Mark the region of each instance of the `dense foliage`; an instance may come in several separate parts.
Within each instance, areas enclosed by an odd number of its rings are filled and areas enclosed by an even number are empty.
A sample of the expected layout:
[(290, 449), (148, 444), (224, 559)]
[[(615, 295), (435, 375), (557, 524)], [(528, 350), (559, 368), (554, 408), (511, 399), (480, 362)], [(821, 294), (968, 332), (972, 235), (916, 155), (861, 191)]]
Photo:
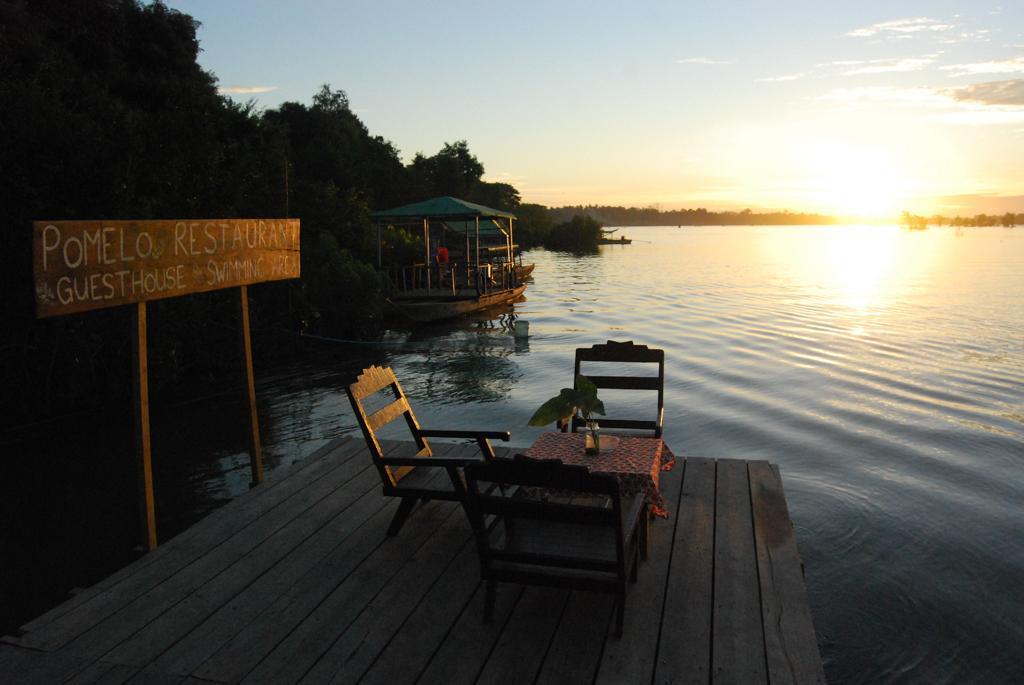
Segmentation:
[[(299, 217), (302, 221), (302, 281), (259, 285), (251, 291), (257, 353), (279, 353), (295, 345), (295, 336), (270, 333), (309, 330), (352, 336), (371, 336), (379, 330), (384, 310), (384, 285), (372, 265), (377, 251), (369, 211), (448, 194), (507, 210), (517, 210), (520, 194), (509, 184), (483, 182), (484, 168), (463, 141), (447, 144), (434, 156), (417, 155), (407, 167), (390, 141), (372, 135), (352, 111), (344, 92), (324, 86), (308, 105), (290, 102), (262, 113), (219, 95), (215, 78), (199, 67), (195, 20), (158, 2), (145, 6), (134, 0), (96, 0), (71, 4), (54, 0), (0, 0), (0, 128), (5, 142), (0, 148), (0, 204), (6, 211), (0, 246), (4, 258), (0, 382), (8, 390), (0, 408), (10, 416), (36, 416), (103, 401), (128, 390), (128, 307), (36, 321), (31, 268), (31, 221), (45, 219), (136, 219), (202, 217)], [(154, 302), (150, 318), (150, 367), (155, 385), (187, 373), (215, 373), (237, 366), (234, 293), (223, 292)], [(401, 252), (416, 248), (414, 236), (395, 235), (390, 242)]]
[(567, 221), (555, 225), (544, 235), (543, 244), (547, 249), (579, 253), (596, 251), (601, 237), (601, 224), (591, 217), (586, 215), (577, 214)]

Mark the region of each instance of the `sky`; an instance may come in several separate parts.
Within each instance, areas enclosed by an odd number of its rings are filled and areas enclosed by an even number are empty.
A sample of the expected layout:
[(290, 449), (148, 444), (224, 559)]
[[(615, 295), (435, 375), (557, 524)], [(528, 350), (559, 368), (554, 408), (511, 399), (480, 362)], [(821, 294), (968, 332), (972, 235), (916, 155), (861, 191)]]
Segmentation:
[(323, 83), (346, 92), (353, 110), (374, 134), (391, 140), (407, 163), (418, 151), (432, 156), (446, 143), (464, 139), (486, 169), (485, 180), (512, 183), (525, 201), (554, 206), (574, 204), (811, 211), (854, 217), (891, 217), (905, 209), (922, 215), (1024, 212), (1024, 0), (927, 1), (633, 2), (425, 2), (301, 0), (168, 0), (166, 4), (199, 20), (200, 64), (217, 77), (223, 94), (270, 109), (286, 101), (308, 102)]

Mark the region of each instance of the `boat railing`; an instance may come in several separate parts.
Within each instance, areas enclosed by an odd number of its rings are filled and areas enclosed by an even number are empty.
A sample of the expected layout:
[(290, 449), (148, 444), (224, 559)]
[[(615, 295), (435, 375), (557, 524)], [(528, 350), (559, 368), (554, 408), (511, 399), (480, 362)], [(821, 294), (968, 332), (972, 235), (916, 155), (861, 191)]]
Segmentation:
[(387, 276), (396, 291), (405, 294), (449, 294), (454, 295), (475, 293), (481, 295), (516, 287), (517, 283), (514, 265), (506, 262), (471, 264), (451, 262), (446, 265), (418, 263), (400, 267), (392, 267), (387, 270)]

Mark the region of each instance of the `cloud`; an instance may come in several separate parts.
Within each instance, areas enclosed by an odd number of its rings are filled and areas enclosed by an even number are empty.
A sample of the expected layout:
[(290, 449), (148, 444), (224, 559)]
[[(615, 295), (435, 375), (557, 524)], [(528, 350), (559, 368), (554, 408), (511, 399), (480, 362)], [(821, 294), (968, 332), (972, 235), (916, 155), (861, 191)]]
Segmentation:
[(797, 80), (806, 76), (805, 72), (791, 74), (772, 77), (766, 77), (755, 80), (758, 82), (784, 82)]
[(935, 57), (930, 55), (916, 58), (886, 59), (880, 59), (863, 62), (851, 61), (849, 65), (856, 67), (842, 72), (846, 75), (855, 75), (918, 71), (934, 63)]
[(944, 90), (952, 99), (962, 102), (974, 103), (986, 105), (1024, 107), (1024, 79), (1014, 79), (1010, 80), (982, 83)]
[(1017, 57), (1003, 60), (992, 60), (981, 62), (943, 66), (941, 69), (945, 71), (952, 71), (951, 76), (958, 76), (980, 74), (1024, 73), (1024, 56)]
[(924, 32), (943, 32), (953, 29), (954, 25), (925, 17), (918, 17), (893, 20), (878, 23), (850, 31), (845, 35), (853, 37), (871, 37), (879, 35), (886, 35), (892, 37), (906, 37), (912, 34)]
[(950, 102), (950, 97), (935, 89), (922, 87), (916, 88), (908, 88), (889, 86), (875, 86), (869, 87), (835, 89), (819, 97), (818, 99), (849, 104), (854, 104), (860, 102), (872, 102), (908, 106), (918, 106), (931, 107), (948, 106)]
[(694, 57), (690, 58), (680, 59), (675, 60), (675, 63), (680, 64), (692, 64), (715, 65), (726, 65), (733, 64), (733, 61), (717, 60), (705, 57)]
[(228, 95), (235, 94), (257, 94), (271, 92), (277, 90), (278, 86), (222, 86), (217, 89), (219, 93)]
[(954, 88), (906, 88), (887, 86), (841, 89), (836, 89), (819, 97), (820, 100), (836, 102), (851, 106), (861, 103), (873, 103), (899, 107), (931, 110), (941, 122), (955, 124), (986, 125), (1010, 124), (1024, 122), (1024, 78), (1006, 81), (992, 82)]

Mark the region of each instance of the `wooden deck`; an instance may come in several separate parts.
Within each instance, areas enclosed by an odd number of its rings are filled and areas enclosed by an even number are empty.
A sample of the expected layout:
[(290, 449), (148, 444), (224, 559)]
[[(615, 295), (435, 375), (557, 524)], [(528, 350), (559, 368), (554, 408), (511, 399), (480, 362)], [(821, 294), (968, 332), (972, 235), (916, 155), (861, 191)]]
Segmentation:
[[(397, 502), (380, 496), (380, 485), (363, 442), (343, 438), (219, 510), (153, 552), (24, 626), (21, 635), (4, 637), (0, 645), (0, 683), (219, 683), (240, 682), (463, 683), (804, 683), (825, 681), (778, 469), (765, 462), (687, 458), (663, 475), (662, 486), (671, 518), (651, 523), (650, 553), (627, 597), (624, 636), (608, 636), (614, 608), (608, 596), (532, 587), (500, 586), (494, 622), (483, 623), (483, 597), (475, 548), (466, 517), (456, 503), (432, 502), (419, 507), (396, 538), (383, 536)], [(452, 454), (467, 447), (451, 444), (436, 451)]]

